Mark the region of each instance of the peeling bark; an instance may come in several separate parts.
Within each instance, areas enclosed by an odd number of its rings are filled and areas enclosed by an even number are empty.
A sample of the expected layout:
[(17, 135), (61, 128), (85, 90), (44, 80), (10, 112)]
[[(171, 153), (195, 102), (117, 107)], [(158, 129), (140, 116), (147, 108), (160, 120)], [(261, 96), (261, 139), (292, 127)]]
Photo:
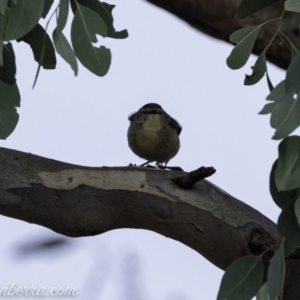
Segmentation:
[[(277, 237), (275, 224), (256, 210), (233, 197), (206, 180), (195, 183), (191, 189), (181, 189), (174, 183), (174, 179), (183, 176), (184, 172), (163, 170), (141, 167), (112, 167), (94, 168), (74, 165), (0, 147), (0, 164), (2, 168), (0, 176), (0, 214), (46, 227), (66, 236), (75, 237), (97, 235), (116, 228), (136, 228), (150, 230), (181, 242), (201, 254), (215, 265), (224, 270), (235, 260), (245, 255), (258, 254), (274, 243)], [(286, 299), (299, 299), (300, 297), (288, 298), (288, 294), (300, 295), (300, 287), (298, 275), (299, 259), (288, 260), (286, 288)]]
[[(177, 0), (147, 0), (147, 1), (164, 9), (175, 15), (185, 21), (190, 25), (200, 31), (213, 37), (224, 41), (229, 42), (229, 36), (235, 31), (246, 26), (257, 25), (269, 20), (280, 16), (283, 9), (284, 1), (282, 0), (242, 20), (238, 20), (234, 18), (238, 7), (241, 1), (239, 0)], [(276, 38), (273, 44), (269, 49), (267, 53), (267, 59), (271, 62), (280, 67), (286, 69), (288, 66), (291, 56), (290, 44), (286, 41), (282, 44), (280, 39)], [(286, 12), (281, 26), (283, 31), (296, 46), (300, 47), (299, 33), (300, 15), (296, 13)], [(278, 22), (271, 22), (261, 29), (254, 47), (253, 53), (258, 54), (267, 46), (278, 26)]]

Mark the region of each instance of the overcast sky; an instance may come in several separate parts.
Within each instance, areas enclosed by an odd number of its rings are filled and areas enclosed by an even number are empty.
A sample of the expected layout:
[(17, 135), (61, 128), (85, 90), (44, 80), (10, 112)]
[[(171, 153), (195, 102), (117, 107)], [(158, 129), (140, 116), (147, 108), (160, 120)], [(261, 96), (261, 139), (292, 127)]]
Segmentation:
[[(180, 152), (169, 164), (191, 171), (201, 166), (214, 166), (218, 171), (209, 180), (230, 194), (260, 211), (276, 222), (279, 210), (272, 201), (268, 189), (268, 179), (271, 166), (277, 155), (277, 141), (270, 140), (273, 132), (269, 125), (269, 116), (257, 115), (264, 104), (268, 90), (265, 78), (258, 84), (252, 87), (243, 86), (244, 74), (249, 73), (255, 57), (242, 70), (232, 71), (226, 65), (226, 59), (233, 46), (205, 36), (170, 14), (143, 1), (129, 0), (111, 0), (117, 6), (114, 10), (116, 30), (128, 29), (130, 37), (125, 40), (111, 40), (99, 38), (100, 42), (112, 49), (112, 64), (107, 76), (100, 78), (90, 73), (80, 65), (78, 78), (74, 76), (70, 67), (58, 57), (57, 69), (53, 71), (41, 70), (36, 87), (32, 90), (36, 67), (28, 44), (13, 43), (17, 58), (17, 79), (21, 94), (20, 121), (14, 133), (5, 141), (0, 141), (0, 146), (27, 152), (70, 163), (89, 166), (125, 166), (132, 162), (140, 165), (143, 161), (132, 153), (127, 144), (128, 115), (147, 103), (154, 102), (158, 103), (183, 126)], [(51, 230), (17, 220), (0, 217), (2, 231), (0, 249), (1, 285), (10, 285), (15, 281), (18, 286), (76, 286), (79, 291), (78, 299), (123, 300), (215, 300), (223, 272), (185, 245), (154, 233), (142, 230), (115, 230), (96, 237), (72, 239), (73, 244), (62, 251), (49, 254), (37, 254), (21, 258), (16, 256), (15, 248), (27, 241), (56, 236)], [(284, 71), (269, 65), (270, 76), (275, 85), (284, 78)]]

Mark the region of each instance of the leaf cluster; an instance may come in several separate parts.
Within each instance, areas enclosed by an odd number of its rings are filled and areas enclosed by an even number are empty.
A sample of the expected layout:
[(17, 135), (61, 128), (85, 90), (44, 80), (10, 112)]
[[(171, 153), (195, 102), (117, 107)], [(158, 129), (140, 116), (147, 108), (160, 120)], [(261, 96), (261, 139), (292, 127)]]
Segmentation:
[[(218, 296), (218, 300), (223, 299), (231, 300), (240, 299), (251, 300), (255, 295), (257, 300), (275, 300), (282, 299), (285, 274), (285, 258), (293, 253), (300, 245), (300, 136), (289, 136), (300, 124), (300, 52), (281, 29), (281, 23), (287, 11), (300, 13), (300, 1), (286, 0), (281, 15), (277, 18), (268, 20), (262, 24), (243, 28), (233, 33), (230, 37), (230, 41), (236, 45), (227, 59), (227, 65), (232, 69), (238, 69), (244, 66), (247, 62), (251, 53), (260, 29), (270, 22), (277, 22), (277, 27), (271, 39), (260, 54), (252, 68), (252, 74), (245, 77), (244, 85), (252, 85), (260, 81), (265, 74), (270, 91), (266, 99), (269, 103), (264, 106), (259, 114), (271, 114), (270, 125), (276, 130), (272, 138), (276, 140), (281, 140), (278, 150), (278, 158), (274, 163), (270, 175), (270, 192), (274, 201), (282, 210), (278, 219), (277, 228), (280, 238), (273, 257), (270, 261), (267, 280), (263, 285), (263, 267), (262, 260), (265, 252), (258, 256), (251, 256), (243, 257), (233, 263), (224, 274)], [(291, 61), (286, 73), (285, 79), (273, 88), (267, 69), (266, 54), (274, 39), (279, 36), (281, 43), (288, 42), (291, 48)], [(235, 17), (244, 18), (278, 1), (279, 0), (242, 0)]]
[[(103, 45), (99, 47), (94, 45), (98, 40), (99, 35), (104, 38), (125, 39), (128, 35), (127, 30), (118, 31), (114, 30), (112, 11), (114, 6), (98, 0), (60, 0), (54, 9), (54, 0), (0, 0), (0, 139), (5, 139), (12, 133), (16, 126), (19, 118), (16, 108), (20, 106), (20, 95), (16, 81), (16, 61), (12, 41), (23, 42), (29, 45), (32, 51), (34, 60), (38, 63), (34, 86), (38, 77), (41, 67), (45, 69), (56, 69), (56, 52), (70, 65), (76, 77), (78, 73), (78, 59), (85, 68), (98, 76), (103, 76), (108, 72), (111, 62), (111, 51)], [(71, 28), (71, 44), (63, 33), (69, 16), (69, 10), (70, 4), (73, 12)], [(47, 31), (48, 26), (54, 15), (56, 19), (56, 27), (52, 34), (52, 40)], [(42, 19), (49, 18), (45, 28), (38, 22)]]
[(282, 296), (285, 272), (284, 249), (284, 240), (281, 244), (270, 262), (267, 276), (267, 280), (263, 285), (263, 256), (265, 252), (258, 256), (251, 255), (243, 257), (235, 261), (226, 271), (223, 277), (218, 295), (216, 300), (250, 300), (256, 295), (256, 300), (275, 300)]

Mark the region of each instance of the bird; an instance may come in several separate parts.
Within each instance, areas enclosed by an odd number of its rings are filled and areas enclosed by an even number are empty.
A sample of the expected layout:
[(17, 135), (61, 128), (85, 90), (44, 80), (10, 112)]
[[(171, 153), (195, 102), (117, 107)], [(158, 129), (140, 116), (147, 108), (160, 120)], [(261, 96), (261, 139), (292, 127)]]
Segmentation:
[(137, 112), (133, 113), (129, 117), (130, 124), (127, 132), (128, 144), (131, 150), (138, 156), (148, 161), (141, 165), (142, 166), (147, 165), (152, 162), (156, 162), (157, 166), (162, 168), (166, 168), (167, 163), (178, 153), (180, 146), (179, 136), (182, 130), (182, 128), (177, 121), (167, 114), (159, 104), (153, 103), (148, 103), (140, 108)]

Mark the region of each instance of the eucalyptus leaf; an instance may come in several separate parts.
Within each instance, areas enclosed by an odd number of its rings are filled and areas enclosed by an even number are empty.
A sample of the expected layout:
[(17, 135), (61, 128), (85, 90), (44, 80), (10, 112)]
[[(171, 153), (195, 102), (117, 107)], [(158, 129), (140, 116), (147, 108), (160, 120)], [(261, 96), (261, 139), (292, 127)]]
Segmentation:
[(0, 139), (5, 140), (14, 130), (18, 122), (19, 118), (16, 108), (20, 106), (20, 94), (18, 88), (16, 84), (10, 85), (0, 81)]
[(70, 63), (70, 65), (74, 72), (75, 76), (77, 76), (78, 72), (78, 67), (76, 57), (72, 48), (65, 36), (64, 36), (62, 32), (58, 32), (56, 28), (53, 33), (53, 40), (56, 50), (69, 65)]
[(272, 113), (273, 108), (275, 107), (276, 103), (270, 103), (266, 104), (263, 108), (259, 113), (259, 114), (263, 115)]
[(276, 160), (273, 165), (270, 174), (269, 185), (270, 193), (274, 201), (279, 207), (283, 209), (292, 199), (293, 194), (293, 190), (291, 191), (278, 191), (275, 181), (275, 172), (278, 164), (278, 160)]
[(2, 15), (0, 13), (0, 67), (2, 66), (3, 62), (3, 43), (4, 27), (4, 19)]
[[(54, 1), (55, 0), (44, 0), (44, 6), (42, 16), (44, 18), (46, 17), (50, 10)], [(68, 2), (67, 0), (66, 2)]]
[(69, 6), (69, 1), (64, 0), (60, 0), (59, 9), (58, 17), (57, 22), (57, 26), (56, 30), (59, 32), (61, 32), (64, 28), (66, 24), (68, 16)]
[(277, 229), (280, 234), (284, 236), (285, 240), (285, 252), (286, 256), (287, 256), (294, 252), (300, 244), (300, 230), (295, 213), (295, 200), (292, 200), (285, 206), (280, 215), (278, 219)]
[[(107, 37), (118, 39), (123, 39), (128, 37), (128, 34), (127, 30), (117, 31), (114, 29), (112, 11), (115, 6), (116, 5), (111, 5), (104, 2), (102, 2), (98, 0), (77, 0), (76, 2), (83, 6), (84, 6), (92, 10), (98, 14), (104, 21), (107, 27)], [(72, 7), (74, 12), (76, 11), (77, 7), (74, 1), (74, 0), (71, 1), (71, 5)]]
[(298, 196), (295, 203), (295, 213), (299, 227), (300, 227), (300, 196)]
[(260, 27), (257, 27), (235, 46), (231, 53), (227, 59), (227, 64), (229, 68), (234, 69), (238, 69), (244, 66), (246, 63), (250, 55), (254, 45), (257, 35), (259, 31)]
[(269, 100), (280, 100), (284, 98), (285, 96), (285, 80), (283, 80), (273, 89), (272, 90), (270, 94), (268, 95), (266, 99)]
[(268, 285), (268, 291), (270, 299), (271, 300), (276, 300), (278, 296), (282, 300), (284, 284), (285, 270), (284, 249), (284, 239), (282, 239), (282, 243), (281, 244), (270, 261), (270, 265), (268, 271), (267, 279)]
[[(111, 20), (109, 24), (108, 22), (108, 37), (110, 37), (116, 39), (124, 39), (128, 37), (128, 33), (126, 29), (125, 29), (121, 31), (116, 31), (113, 26), (113, 22), (112, 11), (115, 6), (104, 2), (102, 2), (102, 4), (106, 12), (109, 12), (110, 16), (108, 21)], [(106, 17), (103, 18), (106, 20)], [(96, 0), (91, 0), (94, 1)]]
[(239, 7), (235, 16), (237, 19), (241, 19), (245, 18), (258, 11), (278, 1), (279, 0), (242, 0), (242, 1)]
[(0, 3), (0, 14), (3, 15), (5, 14), (5, 11), (7, 6), (8, 0), (1, 0)]
[(284, 6), (285, 10), (295, 12), (300, 13), (300, 4), (299, 0), (287, 0), (286, 2), (285, 0)]
[(11, 11), (11, 9), (8, 5), (5, 12), (6, 13), (2, 16), (3, 20), (3, 35), (2, 40), (4, 40), (4, 38), (5, 30), (10, 19)]
[(111, 54), (110, 50), (103, 46), (99, 47), (99, 48), (92, 45), (92, 43), (96, 43), (97, 39), (96, 34), (102, 35), (104, 38), (107, 34), (107, 27), (104, 21), (98, 14), (91, 10), (81, 5), (77, 5), (77, 9), (73, 19), (71, 31), (71, 38), (74, 51), (77, 57), (82, 64), (88, 69), (95, 74), (99, 76), (104, 76), (108, 71), (111, 61)]
[(44, 69), (55, 69), (56, 65), (56, 60), (55, 51), (51, 40), (49, 36), (43, 27), (38, 23), (33, 29), (19, 40), (29, 44), (32, 50), (34, 57), (35, 61), (42, 65)]
[(270, 300), (269, 294), (268, 291), (268, 285), (266, 281), (261, 287), (258, 292), (256, 296), (256, 300)]
[(8, 44), (4, 44), (3, 53), (3, 63), (1, 67), (0, 68), (0, 80), (7, 84), (14, 84), (16, 81), (16, 76), (15, 78), (16, 72), (16, 67), (15, 56), (13, 48), (11, 43), (6, 43)]
[(261, 26), (259, 25), (254, 25), (256, 26), (251, 26), (240, 29), (234, 32), (230, 35), (229, 39), (231, 42), (236, 44), (240, 42), (256, 29), (257, 29)]
[(299, 82), (300, 74), (300, 57), (299, 55), (293, 59), (290, 64), (287, 70), (286, 77), (286, 94), (295, 95), (293, 94), (298, 94), (298, 93), (300, 90), (300, 80)]
[(282, 139), (286, 137), (296, 129), (300, 124), (300, 101), (299, 94), (296, 100), (291, 96), (287, 96), (278, 103), (276, 105), (272, 111), (271, 122), (271, 126), (276, 128), (276, 132), (272, 138), (276, 140), (278, 139)]
[(281, 125), (288, 120), (286, 117), (286, 115), (288, 115), (290, 111), (290, 109), (293, 105), (294, 104), (294, 100), (293, 97), (286, 97), (279, 101), (277, 101), (276, 100), (275, 105), (272, 111), (272, 114), (270, 122), (271, 123), (271, 127), (276, 129), (280, 128)]
[(279, 153), (278, 164), (275, 173), (275, 180), (278, 191), (286, 191), (294, 189), (300, 187), (300, 166), (298, 165), (300, 152), (300, 136), (292, 136), (284, 139), (279, 145)]
[(291, 45), (291, 58), (293, 59), (299, 55), (300, 54), (300, 50), (297, 49), (297, 47), (296, 49), (294, 45)]
[(253, 67), (253, 71), (251, 75), (246, 75), (244, 82), (245, 85), (252, 85), (257, 83), (264, 75), (267, 69), (266, 68), (266, 58), (264, 50), (259, 56), (256, 61)]
[(263, 267), (262, 260), (260, 256), (246, 256), (239, 259), (232, 263), (223, 276), (219, 292), (216, 300), (250, 300), (255, 296), (259, 289), (262, 283), (263, 277)]
[(6, 41), (15, 39), (19, 39), (35, 27), (41, 17), (43, 13), (44, 5), (44, 0), (27, 0), (25, 1), (18, 1), (15, 3), (11, 0), (11, 7), (10, 18), (7, 24), (5, 32), (5, 39)]

